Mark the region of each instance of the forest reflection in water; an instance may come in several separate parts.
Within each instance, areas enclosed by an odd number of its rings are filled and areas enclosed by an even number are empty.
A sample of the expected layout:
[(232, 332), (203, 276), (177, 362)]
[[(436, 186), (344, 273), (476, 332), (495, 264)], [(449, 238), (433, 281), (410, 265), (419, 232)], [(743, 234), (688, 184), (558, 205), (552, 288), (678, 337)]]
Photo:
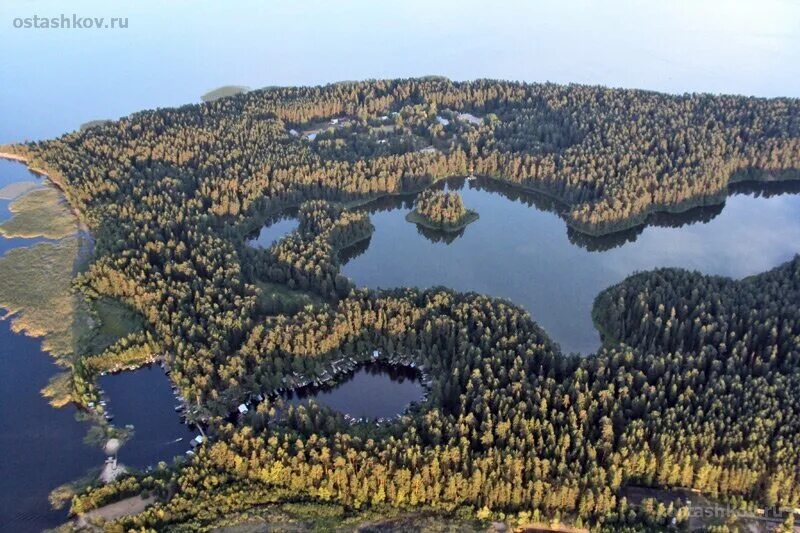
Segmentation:
[[(737, 278), (762, 272), (785, 262), (800, 250), (800, 182), (733, 183), (725, 203), (689, 209), (679, 213), (657, 213), (648, 217), (646, 224), (600, 237), (586, 235), (567, 227), (563, 215), (565, 206), (549, 196), (512, 187), (493, 179), (462, 177), (446, 179), (432, 186), (461, 192), (466, 207), (477, 211), (481, 219), (457, 232), (443, 232), (421, 227), (404, 218), (413, 209), (415, 194), (385, 196), (353, 208), (369, 213), (376, 230), (370, 237), (339, 251), (342, 272), (358, 286), (377, 288), (445, 286), (459, 291), (473, 291), (507, 299), (525, 308), (566, 353), (588, 354), (597, 350), (601, 342), (590, 316), (595, 295), (635, 272), (663, 267), (678, 267)], [(250, 245), (268, 246), (297, 228), (296, 210), (272, 217), (258, 233), (254, 232)]]
[(340, 252), (344, 273), (359, 286), (387, 288), (406, 286), (428, 287), (441, 285), (461, 291), (473, 291), (506, 298), (528, 310), (565, 352), (592, 353), (601, 342), (590, 316), (595, 295), (636, 271), (671, 266), (738, 278), (767, 270), (793, 257), (800, 247), (800, 182), (742, 183), (731, 185), (729, 198), (723, 204), (694, 208), (681, 213), (657, 213), (648, 218), (646, 225), (600, 237), (587, 236), (567, 227), (562, 216), (564, 206), (544, 195), (509, 187), (495, 180), (454, 178), (435, 185), (460, 191), (466, 207), (477, 211), (481, 218), (459, 233), (437, 236), (404, 219), (413, 206), (414, 195), (385, 197), (358, 208), (369, 212), (376, 230), (370, 239)]
[(342, 380), (332, 386), (309, 386), (287, 393), (287, 399), (294, 405), (304, 404), (312, 400), (355, 419), (387, 419), (400, 415), (411, 403), (423, 400), (425, 392), (418, 371), (410, 367), (380, 363), (370, 363), (360, 367)]

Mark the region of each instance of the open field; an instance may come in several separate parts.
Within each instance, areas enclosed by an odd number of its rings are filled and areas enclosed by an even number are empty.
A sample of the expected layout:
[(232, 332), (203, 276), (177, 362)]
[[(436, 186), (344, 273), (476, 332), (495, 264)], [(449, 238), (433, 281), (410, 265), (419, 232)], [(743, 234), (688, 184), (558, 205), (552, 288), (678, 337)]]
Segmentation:
[(201, 96), (201, 100), (204, 102), (212, 102), (218, 99), (248, 92), (249, 88), (245, 86), (227, 85), (226, 86), (222, 86), (208, 92)]
[(102, 298), (90, 304), (95, 320), (94, 326), (85, 338), (80, 339), (80, 345), (81, 353), (85, 355), (94, 355), (100, 353), (119, 340), (143, 328), (143, 322), (142, 317), (120, 302), (109, 298)]
[(261, 306), (263, 311), (268, 314), (293, 314), (301, 310), (308, 305), (312, 305), (317, 306), (323, 303), (322, 299), (312, 293), (299, 290), (295, 290), (289, 289), (286, 285), (265, 281), (258, 281), (256, 284), (261, 291), (258, 302)]
[(125, 516), (140, 513), (149, 505), (155, 502), (154, 497), (145, 498), (141, 496), (133, 496), (88, 512), (80, 516), (77, 521), (77, 525), (81, 527), (86, 527), (97, 522), (101, 523), (119, 518)]

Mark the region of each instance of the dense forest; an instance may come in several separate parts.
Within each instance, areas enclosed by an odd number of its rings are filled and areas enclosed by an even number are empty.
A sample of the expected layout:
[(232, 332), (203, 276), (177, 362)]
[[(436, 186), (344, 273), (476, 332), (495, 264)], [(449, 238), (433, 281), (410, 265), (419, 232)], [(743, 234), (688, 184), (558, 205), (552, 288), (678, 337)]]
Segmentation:
[[(355, 292), (327, 312), (309, 312), (278, 320), (268, 329), (258, 329), (245, 346), (242, 376), (254, 375), (257, 381), (298, 364), (310, 372), (308, 360), (360, 353), (409, 354), (434, 377), (428, 406), (385, 429), (353, 428), (320, 407), (300, 408), (279, 424), (280, 406), (266, 401), (242, 427), (222, 426), (220, 441), (202, 450), (195, 462), (172, 482), (183, 488), (173, 499), (123, 524), (159, 528), (178, 521), (203, 526), (207, 516), (251, 506), (259, 493), (268, 502), (276, 489), (359, 508), (371, 505), (424, 506), (449, 512), (464, 507), (550, 516), (564, 514), (597, 523), (626, 516), (626, 502), (617, 498), (617, 489), (626, 484), (693, 487), (715, 497), (793, 506), (799, 503), (800, 377), (796, 364), (800, 353), (800, 257), (773, 271), (739, 282), (676, 270), (663, 270), (634, 277), (604, 293), (597, 301), (597, 319), (604, 332), (619, 327), (625, 336), (589, 358), (565, 358), (554, 352), (548, 338), (523, 311), (509, 304), (478, 295), (436, 291)], [(704, 334), (717, 338), (698, 351), (692, 348)], [(105, 494), (101, 492), (79, 501), (84, 506)], [(225, 494), (247, 490), (244, 501)]]
[[(372, 233), (368, 215), (348, 208), (381, 195), (421, 191), (443, 177), (473, 173), (550, 194), (568, 208), (563, 215), (572, 228), (594, 235), (632, 226), (657, 210), (680, 210), (722, 199), (733, 181), (794, 179), (800, 164), (800, 101), (702, 95), (675, 96), (632, 90), (485, 81), (454, 83), (440, 77), (258, 90), (198, 105), (146, 111), (53, 140), (3, 148), (27, 157), (30, 166), (46, 170), (96, 235), (96, 258), (76, 283), (85, 294), (121, 299), (147, 320), (149, 350), (164, 353), (174, 382), (216, 439), (187, 464), (160, 477), (128, 478), (75, 499), (73, 510), (80, 511), (144, 489), (155, 491), (165, 501), (114, 527), (205, 529), (218, 514), (297, 497), (338, 503), (353, 509), (382, 505), (468, 511), (482, 517), (517, 516), (522, 520), (561, 515), (596, 524), (627, 524), (635, 513), (616, 492), (622, 485), (689, 486), (721, 498), (796, 506), (800, 500), (798, 370), (800, 263), (797, 259), (772, 272), (738, 282), (672, 270), (642, 274), (604, 292), (594, 314), (606, 342), (599, 354), (583, 359), (564, 357), (525, 312), (506, 302), (440, 289), (379, 292), (356, 289), (339, 273), (340, 251)], [(386, 428), (352, 426), (319, 406), (293, 409), (271, 398), (236, 423), (228, 416), (239, 401), (283, 387), (290, 373), (318, 376), (344, 355), (365, 361), (373, 352), (410, 357), (432, 377), (429, 400)], [(246, 246), (247, 233), (260, 222), (290, 207), (299, 207), (299, 230), (264, 251)], [(291, 315), (266, 316), (263, 298), (271, 283), (313, 294), (322, 302)], [(124, 342), (113, 351), (123, 360), (140, 357)], [(665, 520), (681, 511), (660, 509), (656, 514)]]

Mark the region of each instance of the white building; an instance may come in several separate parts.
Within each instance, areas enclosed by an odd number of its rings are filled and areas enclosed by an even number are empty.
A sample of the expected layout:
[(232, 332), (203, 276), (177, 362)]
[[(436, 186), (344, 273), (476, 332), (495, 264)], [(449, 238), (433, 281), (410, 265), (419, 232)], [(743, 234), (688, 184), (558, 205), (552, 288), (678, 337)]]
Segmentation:
[(461, 113), (458, 115), (458, 119), (464, 121), (468, 122), (474, 125), (479, 125), (483, 123), (482, 119), (476, 116), (469, 113)]

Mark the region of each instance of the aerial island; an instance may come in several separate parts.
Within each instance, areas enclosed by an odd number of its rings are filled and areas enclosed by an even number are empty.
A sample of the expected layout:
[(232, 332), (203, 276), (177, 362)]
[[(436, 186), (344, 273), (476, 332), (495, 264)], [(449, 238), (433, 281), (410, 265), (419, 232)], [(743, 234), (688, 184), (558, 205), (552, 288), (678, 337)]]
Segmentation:
[[(200, 426), (207, 437), (190, 455), (143, 472), (132, 470), (108, 484), (98, 480), (73, 491), (70, 512), (81, 516), (127, 498), (141, 498), (141, 512), (111, 518), (105, 530), (202, 531), (245, 523), (298, 523), (324, 531), (392, 517), (413, 529), (416, 521), (544, 527), (561, 522), (579, 530), (629, 531), (677, 527), (689, 518), (685, 499), (633, 501), (630, 487), (669, 492), (677, 487), (742, 508), (800, 507), (800, 258), (767, 272), (737, 281), (670, 268), (641, 272), (598, 295), (593, 316), (605, 343), (589, 357), (565, 356), (527, 312), (507, 300), (442, 288), (374, 290), (356, 286), (341, 273), (340, 250), (371, 235), (370, 217), (356, 206), (383, 196), (419, 193), (413, 221), (443, 229), (461, 227), (475, 218), (457, 194), (427, 191), (446, 177), (473, 174), (549, 195), (562, 206), (562, 219), (571, 229), (595, 236), (645, 224), (652, 214), (723, 202), (731, 182), (797, 179), (800, 166), (800, 100), (767, 99), (496, 81), (456, 82), (434, 77), (255, 90), (194, 105), (146, 111), (49, 140), (1, 147), (0, 151), (46, 173), (95, 239), (95, 252), (72, 280), (59, 279), (65, 312), (58, 320), (62, 338), (76, 310), (108, 325), (120, 314), (130, 326), (89, 345), (70, 337), (56, 350), (64, 372), (53, 394), (90, 412), (98, 412), (95, 380), (103, 373), (160, 359), (184, 402), (187, 421)], [(344, 360), (359, 364), (374, 360), (412, 365), (428, 375), (427, 398), (387, 423), (354, 422), (323, 406), (287, 406), (279, 393), (313, 380), (340, 379)], [(272, 215), (297, 208), (300, 227), (267, 250), (247, 246), (247, 235)], [(30, 320), (17, 288), (0, 291), (2, 303), (13, 300), (15, 317)], [(37, 192), (16, 207), (41, 209), (53, 203), (52, 193)], [(288, 311), (275, 304), (277, 294), (300, 301)], [(25, 231), (11, 221), (1, 231)]]
[(477, 220), (480, 216), (475, 211), (469, 210), (465, 207), (461, 196), (458, 192), (453, 192), (426, 190), (417, 196), (414, 210), (407, 215), (407, 220), (430, 229), (448, 232), (456, 232), (461, 230), (469, 224)]

